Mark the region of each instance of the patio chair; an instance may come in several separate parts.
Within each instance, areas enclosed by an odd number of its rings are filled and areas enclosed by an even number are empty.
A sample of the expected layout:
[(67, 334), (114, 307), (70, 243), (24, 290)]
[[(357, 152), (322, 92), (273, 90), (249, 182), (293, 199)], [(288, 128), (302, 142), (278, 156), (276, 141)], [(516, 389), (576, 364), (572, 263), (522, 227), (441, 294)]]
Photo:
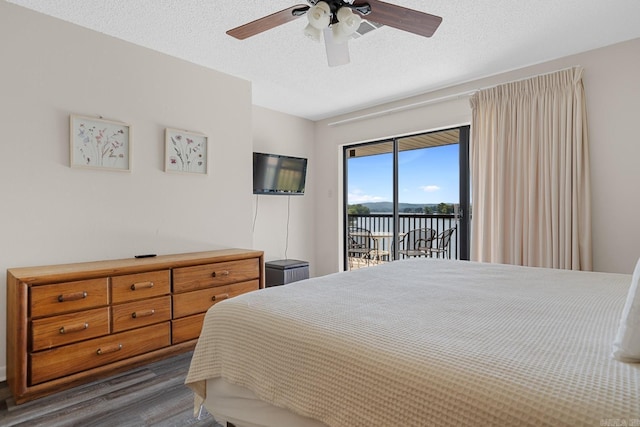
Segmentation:
[(439, 234), (435, 239), (436, 243), (426, 250), (429, 256), (433, 257), (434, 253), (438, 259), (442, 254), (442, 257), (450, 258), (449, 253), (449, 247), (452, 235), (456, 229), (456, 227), (453, 227), (446, 230)]
[(431, 248), (433, 240), (436, 234), (435, 230), (428, 228), (412, 229), (403, 236), (403, 237), (399, 242), (399, 248), (398, 253), (408, 257), (419, 256), (427, 255), (427, 250)]
[(374, 249), (374, 241), (372, 236), (370, 230), (358, 227), (350, 227), (348, 232), (347, 243), (348, 243), (347, 254), (349, 262), (349, 268), (352, 269), (353, 265), (356, 261), (359, 263), (365, 261), (367, 267), (372, 260), (372, 252)]

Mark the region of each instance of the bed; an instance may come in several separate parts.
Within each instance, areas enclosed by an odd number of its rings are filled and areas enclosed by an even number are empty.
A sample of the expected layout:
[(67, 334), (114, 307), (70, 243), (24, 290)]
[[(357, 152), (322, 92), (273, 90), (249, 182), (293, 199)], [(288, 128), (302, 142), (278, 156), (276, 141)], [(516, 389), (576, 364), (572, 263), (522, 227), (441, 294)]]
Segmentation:
[(640, 363), (624, 363), (612, 357), (612, 347), (630, 285), (631, 275), (557, 270), (471, 262), (416, 258), (307, 280), (245, 294), (215, 305), (207, 313), (186, 381), (195, 393), (197, 408), (202, 403), (218, 419), (239, 426), (353, 427), (362, 426), (491, 425), (640, 425)]

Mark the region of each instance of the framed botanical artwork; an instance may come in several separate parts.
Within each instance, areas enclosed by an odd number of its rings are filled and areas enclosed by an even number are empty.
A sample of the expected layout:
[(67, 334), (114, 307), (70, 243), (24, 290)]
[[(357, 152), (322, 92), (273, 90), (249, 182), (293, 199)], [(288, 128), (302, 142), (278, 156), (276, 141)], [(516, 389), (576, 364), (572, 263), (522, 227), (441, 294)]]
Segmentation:
[(97, 118), (74, 115), (70, 115), (70, 167), (76, 167), (97, 168), (110, 170), (125, 171), (130, 171), (131, 153), (130, 126), (125, 123)]
[(165, 171), (168, 172), (207, 174), (207, 161), (208, 139), (206, 135), (199, 133), (181, 130), (166, 128), (165, 133)]

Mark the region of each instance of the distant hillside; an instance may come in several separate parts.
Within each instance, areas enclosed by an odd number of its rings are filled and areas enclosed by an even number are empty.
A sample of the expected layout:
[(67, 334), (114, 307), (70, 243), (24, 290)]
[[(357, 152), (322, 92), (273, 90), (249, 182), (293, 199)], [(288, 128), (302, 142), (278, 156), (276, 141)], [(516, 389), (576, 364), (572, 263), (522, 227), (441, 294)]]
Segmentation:
[[(371, 213), (389, 213), (393, 212), (393, 202), (374, 202), (372, 203), (362, 203), (362, 205), (368, 208)], [(427, 206), (434, 208), (437, 204), (425, 204), (403, 203), (399, 203), (399, 212), (406, 212), (408, 208), (411, 212), (424, 211), (424, 207)]]

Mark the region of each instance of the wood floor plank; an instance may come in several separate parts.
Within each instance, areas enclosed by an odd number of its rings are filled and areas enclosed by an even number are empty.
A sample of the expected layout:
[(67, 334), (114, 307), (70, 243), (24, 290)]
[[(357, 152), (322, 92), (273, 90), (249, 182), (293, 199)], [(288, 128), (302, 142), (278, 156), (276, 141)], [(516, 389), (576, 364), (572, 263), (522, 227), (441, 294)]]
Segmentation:
[(48, 412), (62, 409), (79, 401), (92, 399), (122, 388), (128, 388), (137, 383), (148, 381), (156, 375), (152, 371), (146, 370), (137, 370), (127, 374), (123, 374), (100, 381), (91, 383), (70, 389), (64, 392), (55, 394), (47, 397), (27, 402), (21, 405), (15, 405), (12, 398), (7, 400), (7, 411), (12, 412), (18, 410), (23, 414), (27, 414), (31, 411), (42, 412)]
[(5, 397), (0, 403), (0, 425), (9, 427), (36, 426), (59, 427), (79, 426), (88, 427), (136, 427), (143, 426), (166, 427), (190, 426), (199, 427), (221, 427), (210, 414), (206, 414), (199, 420), (193, 416), (193, 393), (184, 384), (192, 353), (187, 353), (88, 384), (16, 406), (8, 391), (7, 383), (0, 383), (0, 395)]

